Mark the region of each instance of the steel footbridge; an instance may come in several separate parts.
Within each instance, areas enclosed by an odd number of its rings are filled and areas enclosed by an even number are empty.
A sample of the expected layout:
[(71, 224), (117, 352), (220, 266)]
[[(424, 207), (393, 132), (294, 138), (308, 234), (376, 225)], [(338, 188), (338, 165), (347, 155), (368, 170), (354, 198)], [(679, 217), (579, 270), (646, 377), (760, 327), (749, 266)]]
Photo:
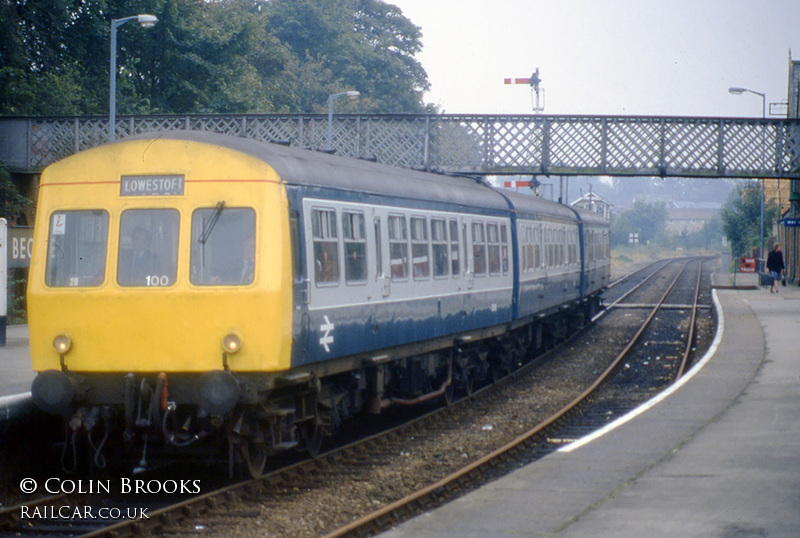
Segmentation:
[[(327, 115), (193, 115), (176, 116), (120, 116), (116, 122), (116, 138), (163, 129), (205, 130), (322, 151), (394, 165), (437, 172), (482, 175), (584, 175), (800, 179), (800, 119), (538, 115), (335, 115), (329, 140)], [(78, 117), (48, 117), (0, 118), (0, 158), (12, 172), (37, 173), (49, 164), (68, 155), (107, 142), (108, 117)]]

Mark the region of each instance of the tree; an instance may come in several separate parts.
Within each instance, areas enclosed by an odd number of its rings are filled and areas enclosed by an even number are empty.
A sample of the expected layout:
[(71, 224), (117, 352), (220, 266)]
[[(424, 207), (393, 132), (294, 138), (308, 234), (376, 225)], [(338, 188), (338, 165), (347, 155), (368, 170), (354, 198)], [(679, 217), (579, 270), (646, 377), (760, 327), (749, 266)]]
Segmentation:
[(290, 112), (294, 100), (286, 97), (291, 91), (291, 70), (296, 64), (289, 50), (267, 31), (265, 15), (249, 3), (238, 0), (221, 0), (214, 2), (188, 2), (184, 0), (168, 0), (159, 16), (159, 22), (153, 30), (160, 28), (141, 64), (149, 63), (150, 76), (130, 76), (134, 89), (132, 95), (148, 96), (151, 110), (167, 113), (213, 112), (218, 113)]
[(17, 187), (14, 183), (4, 163), (0, 160), (0, 217), (5, 218), (9, 224), (16, 224), (21, 218), (25, 209), (32, 203), (29, 199), (22, 195)]
[(733, 256), (741, 256), (747, 254), (752, 247), (760, 247), (762, 240), (768, 238), (773, 223), (779, 217), (779, 209), (773, 199), (764, 203), (764, 237), (760, 239), (761, 219), (761, 185), (756, 181), (749, 181), (738, 185), (730, 194), (721, 211), (723, 230), (731, 246)]
[(66, 44), (78, 40), (80, 34), (76, 29), (78, 21), (73, 15), (77, 13), (73, 6), (78, 0), (19, 0), (3, 2), (0, 6), (0, 113), (20, 115), (45, 114), (70, 114), (81, 113), (85, 95), (83, 89), (82, 70), (71, 54)]
[(414, 56), (421, 50), (421, 31), (396, 7), (377, 0), (7, 0), (0, 5), (0, 114), (13, 115), (107, 114), (110, 20), (146, 12), (157, 16), (160, 22), (150, 29), (140, 29), (133, 21), (117, 31), (117, 113), (291, 113), (326, 112), (328, 94), (356, 88), (363, 96), (357, 103), (340, 103), (340, 111), (354, 110), (393, 113), (426, 111), (421, 93), (428, 88), (427, 74)]
[(645, 244), (665, 237), (665, 226), (667, 218), (666, 204), (662, 202), (651, 203), (641, 200), (636, 200), (631, 208), (616, 215), (611, 225), (611, 231), (610, 240), (613, 245), (622, 245), (628, 243), (630, 233), (637, 233), (639, 238), (639, 244)]
[[(299, 63), (300, 72), (298, 92), (304, 111), (326, 112), (328, 94), (355, 88), (363, 95), (356, 106), (359, 110), (389, 113), (419, 113), (427, 110), (422, 101), (422, 93), (429, 88), (426, 72), (414, 57), (422, 48), (420, 29), (404, 16), (398, 7), (375, 0), (273, 0), (268, 7), (269, 29), (280, 41), (288, 46)], [(312, 88), (307, 83), (311, 80), (315, 81)]]

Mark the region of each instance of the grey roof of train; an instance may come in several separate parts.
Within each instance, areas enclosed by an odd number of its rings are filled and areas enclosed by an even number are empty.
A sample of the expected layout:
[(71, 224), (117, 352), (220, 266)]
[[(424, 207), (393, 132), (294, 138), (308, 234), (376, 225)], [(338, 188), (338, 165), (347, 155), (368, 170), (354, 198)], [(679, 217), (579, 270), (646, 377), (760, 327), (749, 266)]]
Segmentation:
[(545, 214), (573, 220), (575, 216), (572, 210), (565, 206), (534, 197), (512, 193), (500, 193), (489, 185), (471, 178), (423, 172), (359, 159), (338, 156), (325, 153), (203, 131), (168, 130), (142, 134), (118, 140), (118, 144), (129, 140), (161, 138), (193, 141), (222, 146), (252, 156), (265, 162), (277, 172), (281, 179), (290, 184), (325, 187), (401, 197), (438, 201), (491, 209), (508, 210), (508, 205), (502, 195), (508, 197), (519, 211), (534, 214)]

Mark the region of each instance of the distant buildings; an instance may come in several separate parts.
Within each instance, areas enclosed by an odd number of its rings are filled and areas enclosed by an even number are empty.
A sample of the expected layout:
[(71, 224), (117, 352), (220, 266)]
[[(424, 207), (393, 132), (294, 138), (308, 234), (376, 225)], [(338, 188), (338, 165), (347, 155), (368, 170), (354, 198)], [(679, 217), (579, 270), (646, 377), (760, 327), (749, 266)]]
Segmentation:
[(573, 201), (570, 205), (588, 210), (603, 215), (606, 219), (610, 219), (613, 213), (614, 204), (612, 204), (596, 193), (590, 191), (590, 192)]
[(671, 233), (694, 232), (698, 231), (718, 213), (723, 204), (712, 202), (671, 202), (666, 205), (667, 213), (666, 230)]

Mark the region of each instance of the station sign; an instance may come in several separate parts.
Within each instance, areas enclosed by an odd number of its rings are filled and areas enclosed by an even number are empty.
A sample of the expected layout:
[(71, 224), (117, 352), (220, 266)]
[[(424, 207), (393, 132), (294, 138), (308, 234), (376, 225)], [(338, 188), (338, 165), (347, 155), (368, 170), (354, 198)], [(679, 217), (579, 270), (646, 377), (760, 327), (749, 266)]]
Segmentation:
[(184, 175), (122, 175), (120, 183), (120, 196), (172, 196), (184, 194)]
[(784, 218), (783, 221), (784, 226), (789, 227), (800, 227), (800, 218), (794, 217), (796, 218)]
[(7, 266), (9, 269), (16, 268), (26, 268), (30, 266), (30, 260), (33, 243), (33, 227), (21, 227), (9, 226), (7, 232)]
[(742, 273), (756, 273), (756, 258), (742, 257), (740, 260), (740, 266), (739, 271)]

